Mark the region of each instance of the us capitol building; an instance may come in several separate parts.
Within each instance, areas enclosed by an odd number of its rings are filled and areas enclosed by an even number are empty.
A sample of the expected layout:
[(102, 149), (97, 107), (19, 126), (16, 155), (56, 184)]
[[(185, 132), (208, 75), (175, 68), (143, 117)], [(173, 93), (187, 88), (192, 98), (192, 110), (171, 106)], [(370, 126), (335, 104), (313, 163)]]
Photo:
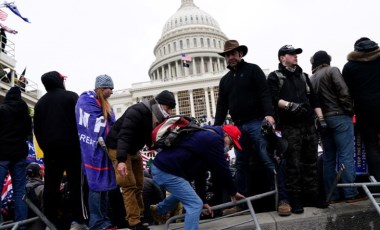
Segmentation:
[(220, 79), (226, 72), (226, 63), (223, 57), (217, 54), (223, 51), (224, 44), (227, 39), (226, 35), (222, 32), (216, 20), (208, 14), (197, 7), (192, 0), (181, 0), (181, 5), (177, 12), (168, 19), (163, 28), (162, 34), (154, 48), (155, 60), (151, 65), (148, 72), (150, 78), (150, 82), (143, 82), (132, 84), (132, 88), (116, 91), (109, 100), (116, 114), (117, 118), (121, 116), (128, 107), (145, 99), (150, 99), (165, 89), (174, 92), (176, 103), (175, 113), (200, 118), (206, 118), (209, 122), (216, 113), (216, 103), (218, 96), (218, 87)]

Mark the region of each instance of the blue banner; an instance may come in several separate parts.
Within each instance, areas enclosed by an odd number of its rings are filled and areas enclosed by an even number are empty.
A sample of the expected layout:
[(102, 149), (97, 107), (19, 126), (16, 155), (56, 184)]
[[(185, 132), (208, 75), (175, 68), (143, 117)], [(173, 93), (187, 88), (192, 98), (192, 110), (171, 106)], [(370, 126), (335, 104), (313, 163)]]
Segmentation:
[(79, 139), (80, 141), (82, 156), (82, 163), (84, 170), (84, 172), (87, 177), (88, 184), (91, 190), (96, 191), (107, 191), (116, 188), (116, 180), (113, 165), (107, 154), (98, 143), (98, 138), (102, 136), (105, 140), (108, 132), (115, 121), (115, 118), (113, 112), (106, 122), (104, 118), (100, 102), (97, 100), (95, 92), (89, 91), (81, 94), (75, 108)]

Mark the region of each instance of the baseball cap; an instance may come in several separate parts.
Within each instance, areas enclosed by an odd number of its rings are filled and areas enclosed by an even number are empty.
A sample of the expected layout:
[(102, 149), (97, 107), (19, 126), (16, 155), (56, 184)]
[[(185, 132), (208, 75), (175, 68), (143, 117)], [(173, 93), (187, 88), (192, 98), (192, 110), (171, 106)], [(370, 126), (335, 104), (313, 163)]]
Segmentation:
[(234, 146), (240, 150), (242, 150), (241, 145), (240, 146), (239, 141), (241, 134), (240, 130), (235, 126), (233, 125), (223, 125), (222, 128), (227, 135), (232, 139)]
[(283, 56), (287, 54), (298, 54), (302, 53), (303, 50), (300, 48), (295, 48), (291, 45), (285, 45), (281, 47), (278, 52), (278, 57)]

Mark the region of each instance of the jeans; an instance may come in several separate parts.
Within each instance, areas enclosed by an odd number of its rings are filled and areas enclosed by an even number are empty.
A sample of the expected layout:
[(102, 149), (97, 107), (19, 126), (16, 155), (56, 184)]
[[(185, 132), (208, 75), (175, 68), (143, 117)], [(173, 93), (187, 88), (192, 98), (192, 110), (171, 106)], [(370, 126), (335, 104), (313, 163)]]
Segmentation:
[(108, 207), (108, 192), (106, 191), (99, 192), (93, 191), (89, 188), (88, 201), (90, 215), (89, 222), (89, 229), (92, 230), (98, 230), (105, 229), (110, 226), (112, 225), (110, 220), (107, 215)]
[[(13, 199), (15, 200), (15, 204), (14, 208), (15, 216), (14, 220), (19, 221), (27, 219), (28, 213), (28, 209), (26, 203), (22, 199), (25, 194), (26, 180), (26, 167), (29, 163), (25, 160), (15, 161), (17, 162), (7, 161), (0, 161), (0, 181), (3, 183), (0, 183), (0, 191), (2, 191), (4, 183), (3, 182), (8, 173), (8, 169), (11, 176), (12, 181), (13, 195)], [(0, 209), (2, 203), (0, 201)]]
[(273, 181), (273, 170), (275, 169), (275, 165), (273, 161), (268, 154), (267, 149), (267, 141), (261, 133), (262, 119), (254, 119), (243, 124), (238, 127), (242, 134), (239, 142), (244, 150), (240, 151), (236, 148), (234, 148), (236, 157), (236, 184), (238, 192), (246, 196), (252, 196), (250, 186), (251, 188), (250, 181), (249, 164), (252, 147), (254, 147), (254, 153), (257, 153), (260, 159), (267, 171), (267, 175), (269, 180)]
[[(341, 183), (354, 183), (355, 181), (356, 173), (354, 161), (354, 130), (352, 121), (350, 117), (346, 115), (338, 115), (336, 116), (329, 116), (325, 117), (328, 128), (321, 136), (323, 147), (323, 172), (325, 193), (328, 194), (333, 186), (334, 180), (336, 176), (336, 168), (337, 164), (344, 164), (345, 169), (341, 176)], [(358, 193), (357, 188), (343, 187), (343, 193), (345, 198), (350, 198), (356, 196)], [(339, 194), (337, 188), (329, 199), (334, 200), (339, 199)]]
[(157, 205), (157, 211), (160, 215), (164, 215), (170, 211), (177, 205), (179, 201), (182, 202), (184, 209), (186, 210), (184, 228), (186, 230), (199, 230), (199, 220), (203, 205), (202, 201), (196, 193), (188, 181), (182, 178), (165, 172), (159, 169), (154, 165), (152, 165), (152, 174), (154, 182), (164, 189), (172, 193)]

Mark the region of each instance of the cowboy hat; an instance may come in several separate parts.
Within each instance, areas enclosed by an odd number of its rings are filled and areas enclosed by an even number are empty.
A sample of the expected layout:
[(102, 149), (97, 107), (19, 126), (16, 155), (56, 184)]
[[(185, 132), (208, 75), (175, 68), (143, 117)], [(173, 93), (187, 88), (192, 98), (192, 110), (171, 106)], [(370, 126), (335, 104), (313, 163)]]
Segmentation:
[(236, 40), (227, 40), (224, 45), (224, 51), (221, 53), (217, 53), (220, 55), (224, 57), (226, 53), (231, 51), (234, 50), (238, 50), (243, 52), (243, 56), (245, 56), (247, 54), (248, 50), (247, 46), (243, 45), (239, 45), (238, 41)]

